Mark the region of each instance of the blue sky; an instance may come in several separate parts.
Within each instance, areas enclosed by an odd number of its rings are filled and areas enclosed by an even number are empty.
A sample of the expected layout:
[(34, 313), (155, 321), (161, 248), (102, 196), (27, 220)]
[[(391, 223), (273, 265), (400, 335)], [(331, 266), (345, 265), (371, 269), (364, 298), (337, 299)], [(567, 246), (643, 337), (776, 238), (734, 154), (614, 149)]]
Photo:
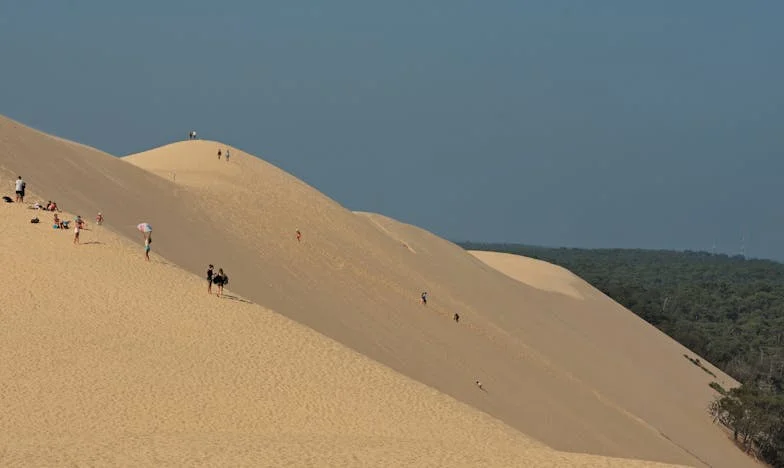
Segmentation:
[(781, 179), (784, 172), (784, 43), (784, 2), (674, 1), (394, 1), (267, 2), (261, 1), (17, 1), (0, 3), (0, 113), (35, 127), (121, 156), (180, 139), (193, 127), (205, 138), (221, 140), (256, 154), (301, 178), (350, 209), (379, 212), (423, 227), (452, 240), (503, 241), (559, 246), (700, 249), (738, 253), (743, 235), (747, 255), (784, 259), (784, 211)]

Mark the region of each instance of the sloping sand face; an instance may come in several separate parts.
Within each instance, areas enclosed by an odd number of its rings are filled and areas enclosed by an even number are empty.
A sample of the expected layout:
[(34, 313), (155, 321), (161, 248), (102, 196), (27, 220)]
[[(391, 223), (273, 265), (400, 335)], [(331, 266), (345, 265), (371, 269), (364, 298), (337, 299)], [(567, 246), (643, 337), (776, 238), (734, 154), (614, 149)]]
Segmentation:
[[(489, 414), (559, 450), (653, 460), (697, 466), (753, 466), (710, 421), (705, 409), (711, 396), (707, 376), (682, 357), (682, 347), (604, 297), (594, 299), (592, 290), (581, 290), (582, 300), (533, 288), (507, 277), (450, 243), (424, 231), (380, 216), (352, 213), (295, 178), (262, 161), (232, 148), (232, 161), (217, 160), (218, 143), (201, 141), (183, 142), (122, 160), (73, 144), (66, 143), (0, 119), (0, 156), (5, 166), (27, 178), (30, 187), (45, 187), (43, 194), (87, 214), (103, 208), (107, 228), (140, 241), (135, 225), (142, 220), (154, 224), (154, 249), (175, 263), (202, 276), (208, 262), (227, 269), (233, 291), (310, 327), (391, 368)], [(427, 307), (418, 303), (420, 291), (431, 293)], [(72, 173), (71, 166), (96, 169), (88, 174)], [(478, 391), (473, 381), (482, 380), (486, 391)], [(456, 311), (461, 317), (459, 324), (450, 320)], [(604, 328), (591, 324), (600, 316)], [(300, 243), (295, 236), (296, 228), (303, 233)], [(134, 188), (117, 192), (113, 186)]]
[[(223, 299), (207, 294), (205, 281), (182, 270), (153, 252), (151, 263), (143, 259), (141, 246), (94, 224), (81, 234), (81, 245), (72, 245), (73, 232), (52, 229), (51, 213), (29, 210), (15, 203), (0, 205), (0, 248), (10, 281), (0, 316), (0, 406), (0, 465), (5, 466), (298, 466), (664, 466), (657, 464), (555, 452), (487, 415), (393, 371), (267, 309), (248, 302), (229, 290)], [(30, 224), (29, 219), (37, 215), (42, 223)]]

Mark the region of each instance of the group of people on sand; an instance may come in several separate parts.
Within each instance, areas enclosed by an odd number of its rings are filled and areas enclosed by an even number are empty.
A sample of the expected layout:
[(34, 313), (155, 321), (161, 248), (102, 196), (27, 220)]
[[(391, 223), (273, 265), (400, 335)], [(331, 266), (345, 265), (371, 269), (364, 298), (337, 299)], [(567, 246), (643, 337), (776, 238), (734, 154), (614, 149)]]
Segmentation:
[[(58, 213), (62, 212), (55, 202), (50, 200), (45, 205), (41, 202), (37, 202), (28, 208), (53, 212), (53, 228), (65, 231), (69, 229), (71, 221), (62, 219)], [(214, 267), (211, 263), (207, 271), (208, 289), (208, 293), (212, 295), (212, 285), (215, 284), (217, 288), (217, 296), (222, 297), (224, 288), (229, 282), (228, 276), (221, 267), (216, 274), (214, 271)], [(81, 231), (88, 230), (86, 221), (78, 214), (73, 221), (73, 245), (79, 245)], [(21, 203), (24, 201), (26, 186), (25, 182), (20, 175), (15, 182), (16, 202)], [(143, 232), (144, 238), (144, 249), (146, 261), (150, 262), (151, 241), (151, 231)], [(95, 219), (96, 225), (101, 226), (104, 220), (103, 212), (98, 212)], [(37, 216), (30, 221), (34, 223), (40, 222)], [(229, 152), (227, 149), (226, 153), (227, 161), (229, 157)], [(194, 138), (196, 132), (192, 132)]]
[(217, 298), (222, 296), (224, 286), (228, 284), (229, 280), (228, 277), (222, 268), (219, 268), (217, 274), (214, 271), (214, 266), (209, 263), (208, 268), (206, 275), (208, 283), (208, 294), (212, 294), (212, 286), (214, 283), (217, 287)]
[[(230, 155), (230, 150), (231, 149), (227, 148), (225, 154), (225, 159), (228, 163), (229, 162), (231, 154)], [(219, 148), (217, 154), (218, 160), (220, 160), (224, 153), (223, 154), (222, 149)]]

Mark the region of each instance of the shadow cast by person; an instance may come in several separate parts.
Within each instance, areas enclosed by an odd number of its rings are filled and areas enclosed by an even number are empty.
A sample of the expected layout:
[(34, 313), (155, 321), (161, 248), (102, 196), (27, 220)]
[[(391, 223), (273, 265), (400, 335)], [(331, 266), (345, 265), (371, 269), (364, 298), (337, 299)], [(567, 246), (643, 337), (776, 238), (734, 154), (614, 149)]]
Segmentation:
[(252, 304), (252, 302), (242, 298), (228, 294), (224, 294), (220, 297), (227, 299), (245, 303)]

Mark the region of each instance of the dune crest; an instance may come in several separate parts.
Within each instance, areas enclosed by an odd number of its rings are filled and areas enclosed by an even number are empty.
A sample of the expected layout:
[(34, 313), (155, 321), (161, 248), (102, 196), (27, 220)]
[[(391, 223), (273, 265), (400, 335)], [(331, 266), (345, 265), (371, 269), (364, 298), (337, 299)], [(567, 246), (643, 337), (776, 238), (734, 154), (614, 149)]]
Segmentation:
[[(153, 249), (175, 264), (201, 277), (208, 262), (227, 269), (233, 290), (247, 299), (286, 316), (414, 380), (477, 409), (557, 450), (695, 466), (755, 467), (711, 421), (705, 409), (713, 394), (706, 376), (683, 358), (684, 348), (605, 297), (577, 285), (583, 300), (529, 286), (506, 276), (458, 247), (424, 230), (378, 215), (353, 213), (286, 172), (232, 147), (231, 161), (217, 160), (217, 142), (185, 141), (120, 159), (98, 151), (45, 137), (30, 128), (8, 126), (0, 118), (0, 165), (27, 178), (30, 189), (55, 200), (63, 207), (87, 215), (102, 207), (108, 230), (138, 241), (137, 222), (146, 221), (155, 226)], [(418, 303), (421, 291), (430, 293), (427, 306)], [(476, 379), (483, 381), (486, 392), (476, 391)]]
[(472, 255), (505, 274), (523, 283), (541, 290), (559, 293), (578, 299), (584, 298), (577, 288), (573, 284), (578, 278), (566, 269), (539, 260), (497, 252), (477, 251), (469, 251)]

